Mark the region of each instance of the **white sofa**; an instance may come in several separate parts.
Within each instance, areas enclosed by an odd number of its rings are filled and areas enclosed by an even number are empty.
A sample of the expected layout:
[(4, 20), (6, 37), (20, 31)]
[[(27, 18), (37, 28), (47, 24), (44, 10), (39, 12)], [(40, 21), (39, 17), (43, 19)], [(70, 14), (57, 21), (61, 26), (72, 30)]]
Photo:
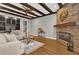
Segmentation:
[(18, 40), (16, 40), (8, 42), (7, 41), (3, 34), (1, 32), (0, 34), (0, 55), (18, 55), (23, 54), (25, 45), (21, 42)]
[(23, 39), (23, 38), (25, 35), (26, 34), (19, 30), (15, 30), (17, 31), (12, 31), (13, 34), (15, 34), (18, 40)]

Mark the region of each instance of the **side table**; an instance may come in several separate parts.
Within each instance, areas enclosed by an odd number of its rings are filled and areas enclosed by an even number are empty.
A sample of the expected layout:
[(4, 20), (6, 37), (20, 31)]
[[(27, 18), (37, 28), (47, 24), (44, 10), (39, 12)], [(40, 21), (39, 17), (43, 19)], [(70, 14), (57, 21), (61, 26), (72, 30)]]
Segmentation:
[(38, 37), (42, 38), (40, 39), (45, 38), (45, 32), (38, 32)]

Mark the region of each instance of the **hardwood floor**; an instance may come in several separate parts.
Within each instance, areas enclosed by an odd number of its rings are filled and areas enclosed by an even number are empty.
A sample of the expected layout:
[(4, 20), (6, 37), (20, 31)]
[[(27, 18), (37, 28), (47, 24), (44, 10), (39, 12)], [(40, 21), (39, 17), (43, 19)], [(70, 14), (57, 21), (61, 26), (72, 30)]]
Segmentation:
[(79, 54), (75, 52), (71, 52), (67, 50), (67, 47), (58, 42), (59, 41), (48, 39), (35, 39), (35, 40), (45, 43), (45, 45), (38, 49), (29, 55), (76, 55)]

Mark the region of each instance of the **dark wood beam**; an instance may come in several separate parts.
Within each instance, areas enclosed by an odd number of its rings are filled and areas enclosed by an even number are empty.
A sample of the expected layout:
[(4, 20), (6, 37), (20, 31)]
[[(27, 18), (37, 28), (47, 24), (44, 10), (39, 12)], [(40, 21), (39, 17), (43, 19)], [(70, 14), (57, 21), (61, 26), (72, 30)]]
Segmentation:
[(27, 3), (19, 3), (21, 4), (29, 8), (30, 8), (35, 11), (43, 15), (46, 15), (44, 13), (33, 7)]
[(32, 17), (27, 15), (17, 11), (11, 9), (1, 6), (0, 7), (2, 9), (7, 10), (11, 12), (17, 13), (22, 15), (27, 16), (27, 19), (29, 17), (34, 18)]
[(39, 3), (42, 7), (46, 9), (49, 13), (53, 13), (53, 11), (44, 3)]
[[(12, 4), (8, 3), (1, 3), (12, 8), (25, 12), (25, 10)], [(38, 15), (36, 15), (36, 14), (32, 12), (28, 12), (28, 13), (38, 17)]]
[(7, 11), (0, 10), (0, 12), (4, 13), (9, 14), (20, 17), (29, 19), (31, 18), (27, 18), (27, 17), (16, 14), (9, 12), (5, 12)]
[(58, 3), (60, 9), (61, 8), (63, 7), (62, 3)]
[(47, 16), (50, 15), (57, 13), (55, 12), (47, 14), (44, 16), (42, 16), (31, 18), (34, 19)]

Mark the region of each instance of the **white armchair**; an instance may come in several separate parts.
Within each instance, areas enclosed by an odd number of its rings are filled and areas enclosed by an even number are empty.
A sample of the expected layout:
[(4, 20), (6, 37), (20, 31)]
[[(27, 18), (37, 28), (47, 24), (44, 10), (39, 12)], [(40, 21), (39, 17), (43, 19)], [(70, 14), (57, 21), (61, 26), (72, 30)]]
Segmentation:
[(7, 41), (5, 37), (4, 37), (2, 33), (0, 35), (0, 55), (19, 55), (23, 53), (24, 53), (24, 49), (25, 45), (21, 42), (17, 40), (12, 41), (8, 42)]

